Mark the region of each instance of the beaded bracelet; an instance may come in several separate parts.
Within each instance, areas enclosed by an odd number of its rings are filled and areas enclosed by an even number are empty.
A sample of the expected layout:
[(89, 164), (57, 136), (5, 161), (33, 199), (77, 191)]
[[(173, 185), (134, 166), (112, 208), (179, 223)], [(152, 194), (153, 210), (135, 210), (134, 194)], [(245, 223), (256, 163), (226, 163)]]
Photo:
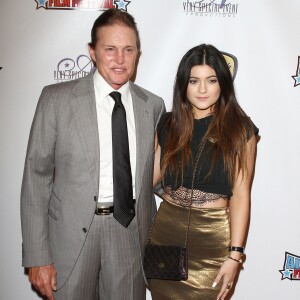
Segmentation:
[(228, 258), (238, 263), (243, 263), (242, 259), (238, 259), (240, 260), (234, 258), (230, 256)]
[(230, 248), (229, 246), (229, 251), (236, 251), (241, 253), (244, 254), (244, 249), (246, 248), (242, 247), (232, 246)]

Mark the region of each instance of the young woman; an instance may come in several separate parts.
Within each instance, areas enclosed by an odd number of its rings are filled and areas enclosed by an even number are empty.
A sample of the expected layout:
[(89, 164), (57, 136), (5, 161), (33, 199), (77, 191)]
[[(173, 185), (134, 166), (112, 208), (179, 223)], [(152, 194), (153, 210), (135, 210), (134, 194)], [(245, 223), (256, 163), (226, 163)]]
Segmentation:
[(184, 245), (188, 222), (189, 207), (191, 204), (190, 225), (188, 241), (188, 281), (174, 281), (153, 279), (149, 281), (151, 293), (154, 300), (170, 299), (174, 300), (201, 299), (225, 299), (233, 284), (239, 265), (242, 261), (246, 233), (249, 220), (250, 193), (255, 161), (257, 128), (242, 109), (236, 100), (232, 77), (228, 66), (221, 52), (211, 45), (202, 44), (193, 48), (186, 53), (180, 62), (175, 81), (172, 112), (165, 114), (161, 120), (157, 131), (153, 185), (162, 180), (164, 190), (163, 200), (156, 216), (151, 234), (151, 243), (165, 245)]

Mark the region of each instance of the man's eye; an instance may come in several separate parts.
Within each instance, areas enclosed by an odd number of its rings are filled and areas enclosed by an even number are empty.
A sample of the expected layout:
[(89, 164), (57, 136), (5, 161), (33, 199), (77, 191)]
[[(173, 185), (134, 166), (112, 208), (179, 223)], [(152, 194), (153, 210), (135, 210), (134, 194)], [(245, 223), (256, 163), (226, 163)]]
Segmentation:
[(129, 53), (133, 53), (134, 52), (134, 48), (126, 48), (126, 52)]

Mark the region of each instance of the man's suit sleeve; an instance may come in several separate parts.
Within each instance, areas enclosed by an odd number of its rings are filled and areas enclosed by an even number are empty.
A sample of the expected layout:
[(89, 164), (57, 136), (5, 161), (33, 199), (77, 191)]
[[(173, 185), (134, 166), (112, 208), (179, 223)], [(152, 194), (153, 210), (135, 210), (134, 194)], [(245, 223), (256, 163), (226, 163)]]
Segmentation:
[(21, 220), (23, 241), (22, 248), (22, 265), (25, 267), (49, 265), (52, 261), (49, 242), (48, 221), (48, 207), (52, 189), (54, 174), (54, 159), (56, 136), (57, 132), (56, 127), (56, 116), (53, 98), (51, 95), (51, 89), (46, 87), (43, 90), (39, 100), (33, 121), (30, 133), (26, 157), (23, 178), (21, 193)]

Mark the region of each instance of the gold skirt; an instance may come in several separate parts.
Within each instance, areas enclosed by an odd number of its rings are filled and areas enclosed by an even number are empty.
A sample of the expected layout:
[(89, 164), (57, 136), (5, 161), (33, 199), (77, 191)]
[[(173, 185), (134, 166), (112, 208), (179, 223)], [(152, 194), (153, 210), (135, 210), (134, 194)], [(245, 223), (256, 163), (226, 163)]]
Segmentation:
[[(190, 229), (188, 241), (188, 280), (184, 281), (177, 281), (153, 279), (149, 280), (149, 286), (153, 300), (186, 300), (191, 299), (216, 300), (221, 284), (213, 289), (212, 285), (218, 273), (222, 263), (225, 261), (229, 254), (230, 238), (230, 228), (228, 214), (226, 208), (191, 208), (191, 216)], [(187, 231), (188, 219), (188, 212), (189, 208), (170, 203), (164, 200), (161, 204), (155, 219), (151, 235), (151, 243), (165, 245), (176, 245), (183, 246), (185, 242), (185, 236)]]

